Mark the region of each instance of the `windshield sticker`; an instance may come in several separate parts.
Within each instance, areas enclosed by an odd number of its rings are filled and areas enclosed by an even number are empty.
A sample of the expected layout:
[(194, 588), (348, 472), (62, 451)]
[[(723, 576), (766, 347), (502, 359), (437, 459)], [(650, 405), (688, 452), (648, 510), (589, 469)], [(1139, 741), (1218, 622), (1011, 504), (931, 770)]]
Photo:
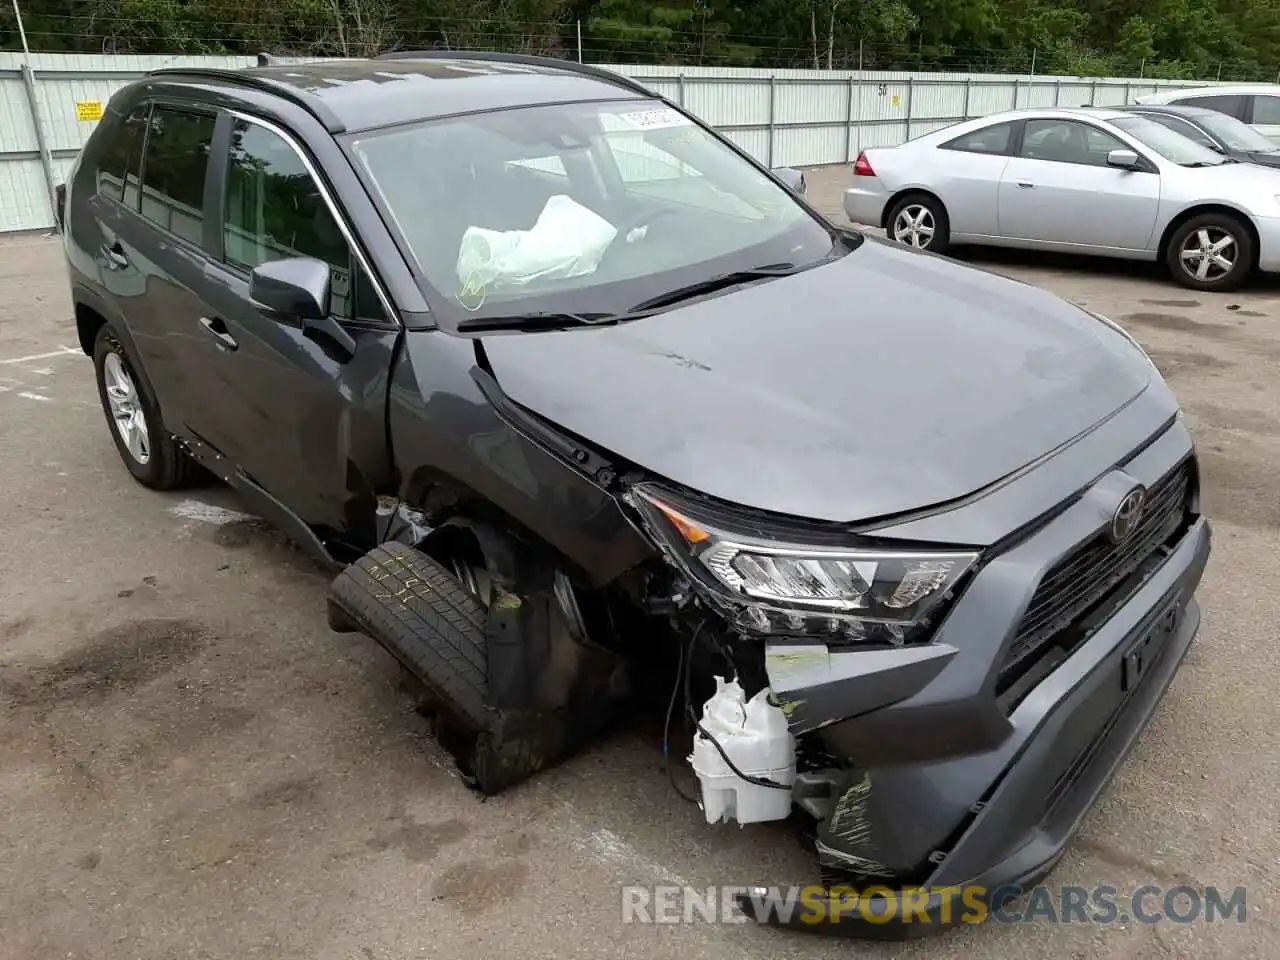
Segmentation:
[(470, 271), (456, 297), (461, 306), (469, 312), (474, 313), (483, 307), (487, 299), (488, 285), (481, 276), (479, 270)]
[(673, 109), (664, 107), (655, 109), (617, 114), (617, 118), (633, 130), (652, 130), (679, 127), (689, 127), (694, 126), (693, 121)]

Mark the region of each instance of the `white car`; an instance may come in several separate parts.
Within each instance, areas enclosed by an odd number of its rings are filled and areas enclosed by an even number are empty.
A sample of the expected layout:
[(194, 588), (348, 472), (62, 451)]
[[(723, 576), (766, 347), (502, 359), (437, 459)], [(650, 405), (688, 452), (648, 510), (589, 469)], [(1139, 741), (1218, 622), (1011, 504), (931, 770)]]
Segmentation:
[(1254, 85), (1227, 86), (1219, 85), (1168, 90), (1136, 98), (1136, 103), (1142, 105), (1167, 104), (1203, 107), (1219, 111), (1247, 123), (1273, 142), (1280, 144), (1280, 85)]
[(1235, 288), (1255, 270), (1280, 271), (1280, 170), (1233, 161), (1142, 115), (1107, 108), (1048, 108), (1011, 111), (955, 124), (894, 147), (865, 149), (855, 161), (853, 185), (844, 192), (844, 210), (853, 223), (884, 228), (890, 239), (940, 253), (951, 244), (979, 244), (1163, 261), (1179, 284), (1206, 292)]

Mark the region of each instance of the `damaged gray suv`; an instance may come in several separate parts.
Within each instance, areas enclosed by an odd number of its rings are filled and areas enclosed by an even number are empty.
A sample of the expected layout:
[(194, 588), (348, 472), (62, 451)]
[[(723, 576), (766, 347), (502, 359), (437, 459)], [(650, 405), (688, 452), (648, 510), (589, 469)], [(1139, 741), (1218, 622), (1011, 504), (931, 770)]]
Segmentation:
[[(838, 228), (807, 206), (795, 171), (773, 171), (639, 83), (602, 69), (514, 55), (415, 53), (374, 60), (224, 71), (178, 67), (154, 72), (116, 94), (57, 197), (80, 344), (94, 362), (103, 409), (124, 465), (141, 484), (166, 490), (209, 471), (334, 570), (329, 623), (379, 641), (413, 679), (440, 738), (477, 792), (497, 793), (570, 756), (657, 685), (667, 709), (664, 752), (690, 758), (668, 772), (711, 822), (792, 819), (815, 852), (824, 882), (850, 889), (982, 886), (998, 901), (1046, 875), (1152, 714), (1199, 628), (1195, 593), (1211, 547), (1194, 447), (1172, 394), (1140, 347), (1113, 323), (1034, 288)], [(940, 924), (844, 923), (839, 930), (919, 935)], [(766, 894), (743, 902), (765, 922), (788, 923)], [(923, 908), (944, 920), (940, 893)]]

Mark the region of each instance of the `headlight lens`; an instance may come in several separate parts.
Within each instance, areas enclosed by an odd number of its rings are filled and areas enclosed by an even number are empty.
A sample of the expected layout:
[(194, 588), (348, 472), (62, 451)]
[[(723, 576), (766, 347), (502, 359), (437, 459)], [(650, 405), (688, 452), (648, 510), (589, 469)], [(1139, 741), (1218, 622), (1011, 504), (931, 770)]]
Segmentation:
[(636, 505), (677, 562), (699, 580), (719, 588), (728, 600), (737, 602), (746, 624), (761, 629), (838, 629), (858, 637), (902, 643), (912, 628), (924, 621), (979, 558), (975, 551), (848, 549), (792, 544), (731, 532), (699, 516), (665, 492), (646, 484), (632, 488)]

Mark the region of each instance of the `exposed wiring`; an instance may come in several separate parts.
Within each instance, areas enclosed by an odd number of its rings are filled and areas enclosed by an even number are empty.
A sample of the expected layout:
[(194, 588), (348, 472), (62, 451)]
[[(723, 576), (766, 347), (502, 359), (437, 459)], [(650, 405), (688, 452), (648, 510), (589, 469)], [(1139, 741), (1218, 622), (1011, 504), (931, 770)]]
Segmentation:
[[(754, 785), (790, 791), (790, 786), (765, 778), (748, 775), (737, 767), (716, 738), (703, 727), (691, 701), (690, 684), (694, 648), (705, 624), (703, 619), (694, 631), (689, 642), (687, 655), (683, 659), (687, 661), (684, 673), (685, 701), (686, 708), (698, 732), (712, 744), (731, 771), (739, 778)], [(717, 643), (717, 649), (729, 660), (721, 647)]]
[(678, 646), (679, 656), (676, 677), (672, 689), (665, 717), (662, 748), (664, 766), (668, 779), (676, 793), (686, 800), (695, 804), (699, 803), (698, 798), (685, 792), (676, 780), (674, 770), (670, 762), (669, 751), (671, 722), (677, 697), (681, 689), (681, 682), (686, 670), (684, 646)]

